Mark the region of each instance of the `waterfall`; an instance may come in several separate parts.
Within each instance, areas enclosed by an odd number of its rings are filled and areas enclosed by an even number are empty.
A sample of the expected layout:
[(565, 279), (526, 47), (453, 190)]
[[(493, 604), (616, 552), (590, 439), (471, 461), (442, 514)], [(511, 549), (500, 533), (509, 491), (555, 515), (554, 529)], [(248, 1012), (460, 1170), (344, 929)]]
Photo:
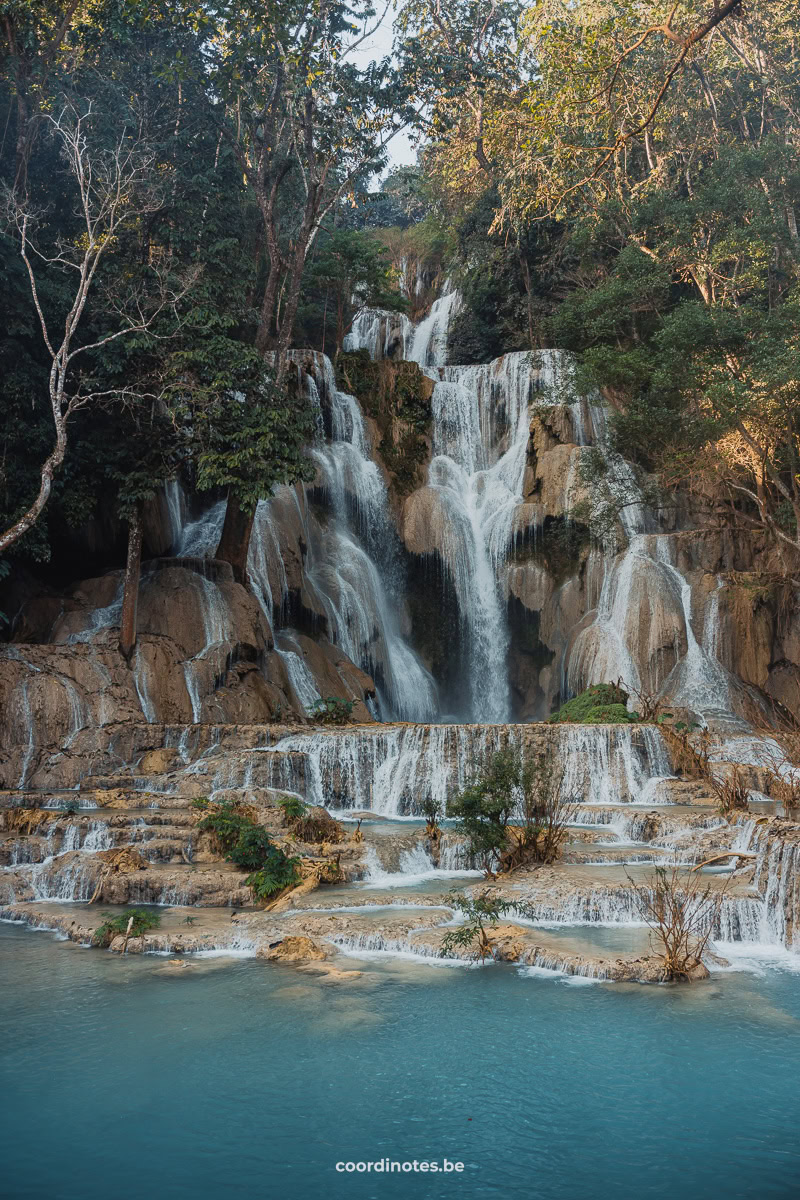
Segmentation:
[(608, 726), (564, 725), (558, 727), (560, 739), (560, 758), (565, 771), (562, 787), (565, 796), (574, 802), (605, 806), (631, 802), (651, 805), (659, 803), (659, 783), (672, 775), (668, 752), (661, 733), (653, 726), (612, 725)]
[(423, 367), (438, 366), (446, 361), (450, 320), (461, 305), (460, 296), (449, 280), (444, 283), (441, 296), (434, 302), (428, 315), (414, 327), (410, 340), (406, 339), (405, 357)]
[(35, 736), (36, 732), (34, 715), (30, 704), (29, 689), (29, 681), (26, 677), (22, 683), (20, 691), (26, 726), (28, 733), (28, 740), (21, 764), (21, 774), (16, 788), (23, 790), (27, 783), (36, 748)]
[(164, 486), (165, 498), (170, 527), (171, 537), (170, 548), (175, 549), (180, 543), (183, 532), (183, 517), (185, 502), (182, 489), (177, 479), (167, 480)]
[(213, 557), (221, 535), (225, 517), (226, 501), (222, 499), (197, 518), (185, 524), (177, 545), (177, 554), (182, 557)]
[(373, 846), (367, 847), (366, 858), (367, 870), (364, 880), (364, 886), (368, 889), (410, 887), (429, 880), (470, 877), (483, 877), (483, 871), (475, 871), (462, 867), (448, 868), (440, 863), (438, 868), (423, 844), (419, 843), (414, 847), (400, 853), (396, 871), (384, 867), (377, 849)]
[[(614, 558), (604, 557), (602, 583), (593, 621), (580, 630), (567, 653), (566, 674), (568, 689), (575, 694), (590, 685), (620, 678), (628, 689), (643, 689), (662, 696), (671, 704), (687, 708), (705, 722), (712, 720), (734, 729), (745, 726), (735, 714), (737, 697), (744, 698), (744, 689), (720, 662), (719, 598), (720, 582), (707, 603), (702, 641), (695, 634), (692, 610), (692, 585), (675, 564), (674, 539), (671, 535), (629, 531), (628, 548)], [(669, 651), (674, 663), (666, 672), (663, 667), (664, 651)], [(628, 707), (637, 705), (633, 695)]]
[(387, 488), (377, 465), (373, 460), (365, 423), (355, 398), (337, 389), (332, 364), (324, 355), (316, 354), (302, 358), (309, 371), (304, 377), (314, 405), (327, 410), (332, 434), (330, 442), (318, 440), (311, 451), (319, 472), (316, 486), (329, 505), (330, 517), (325, 531), (313, 528), (305, 511), (306, 551), (305, 577), (325, 609), (330, 637), (355, 662), (375, 678), (382, 719), (425, 720), (436, 714), (437, 702), (435, 683), (403, 636), (404, 612), (402, 608), (403, 583), (399, 549), (390, 514)]
[(670, 696), (671, 703), (683, 706), (698, 714), (706, 722), (710, 717), (730, 725), (733, 706), (732, 691), (732, 678), (717, 657), (719, 646), (719, 583), (708, 605), (703, 643), (698, 641), (692, 625), (692, 587), (673, 564), (672, 540), (667, 535), (655, 538), (657, 558), (673, 577), (680, 592), (688, 650), (684, 657), (675, 667), (665, 682), (662, 691)]
[[(291, 735), (259, 752), (269, 759), (269, 786), (304, 794), (308, 802), (339, 810), (364, 810), (395, 818), (421, 816), (424, 801), (434, 799), (444, 814), (449, 795), (465, 786), (488, 755), (508, 745), (525, 750), (529, 726), (418, 725), (375, 731), (367, 730)], [(565, 726), (553, 728), (552, 735), (565, 766), (564, 793), (573, 801), (604, 805), (634, 802), (653, 804), (659, 780), (670, 775), (668, 755), (660, 733), (653, 727), (607, 726)]]
[(470, 690), (463, 716), (475, 721), (507, 722), (512, 714), (507, 664), (509, 641), (505, 568), (512, 544), (518, 508), (521, 503), (530, 424), (529, 407), (535, 383), (547, 389), (558, 374), (560, 356), (543, 351), (537, 376), (530, 353), (512, 353), (484, 366), (441, 366), (432, 399), (434, 455), (429, 468), (426, 509), (421, 519), (452, 580), (466, 637), (466, 670)]
[(141, 643), (137, 642), (132, 667), (132, 674), (135, 688), (145, 719), (149, 723), (156, 723), (158, 718), (155, 706), (151, 695), (149, 683), (149, 669), (146, 661), (141, 655)]
[(276, 648), (284, 661), (291, 686), (303, 711), (307, 711), (321, 698), (313, 674), (305, 662), (300, 644), (290, 632), (283, 630), (276, 639)]
[(124, 581), (121, 576), (114, 597), (109, 605), (94, 609), (89, 615), (88, 623), (85, 629), (71, 634), (65, 639), (66, 644), (76, 644), (92, 642), (96, 634), (104, 629), (119, 627), (121, 619)]
[(218, 586), (211, 580), (201, 575), (191, 573), (192, 584), (199, 593), (205, 644), (197, 654), (183, 662), (184, 677), (192, 708), (193, 722), (200, 722), (202, 715), (203, 689), (203, 676), (207, 674), (209, 665), (216, 672), (222, 664), (218, 661), (209, 663), (209, 659), (218, 647), (233, 640), (229, 611)]
[(422, 724), (377, 731), (364, 729), (351, 732), (290, 735), (262, 752), (271, 762), (270, 782), (273, 787), (304, 793), (309, 803), (342, 810), (368, 810), (391, 818), (420, 816), (424, 800), (435, 799), (443, 813), (451, 790), (463, 787), (483, 756), (518, 738), (518, 730), (490, 726), (474, 727)]

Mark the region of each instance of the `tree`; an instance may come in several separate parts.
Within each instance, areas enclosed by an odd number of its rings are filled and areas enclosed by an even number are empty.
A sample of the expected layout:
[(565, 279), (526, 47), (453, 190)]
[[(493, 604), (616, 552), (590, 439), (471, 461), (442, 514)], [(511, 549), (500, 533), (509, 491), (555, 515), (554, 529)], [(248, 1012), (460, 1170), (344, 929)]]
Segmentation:
[(487, 890), (477, 894), (466, 894), (453, 890), (447, 895), (447, 905), (462, 915), (462, 923), (448, 930), (441, 943), (440, 957), (448, 957), (454, 949), (471, 948), (475, 959), (480, 958), (482, 964), (487, 957), (494, 957), (494, 949), (490, 930), (497, 925), (501, 917), (509, 913), (533, 916), (531, 908), (522, 901), (503, 900), (497, 893)]
[[(94, 137), (96, 122), (91, 102), (84, 109), (67, 102), (57, 115), (48, 118), (52, 135), (56, 138), (70, 181), (75, 187), (80, 235), (44, 248), (34, 237), (39, 218), (28, 199), (7, 194), (7, 215), (18, 242), (49, 363), (49, 401), (56, 441), (40, 468), (38, 495), (19, 518), (0, 536), (0, 553), (5, 552), (36, 523), (50, 496), (55, 473), (63, 463), (67, 448), (69, 420), (77, 410), (97, 407), (135, 394), (124, 385), (95, 388), (91, 358), (117, 340), (149, 331), (166, 308), (173, 311), (185, 288), (176, 289), (158, 268), (147, 269), (132, 287), (102, 294), (99, 289), (101, 264), (116, 244), (129, 220), (151, 213), (159, 203), (155, 186), (153, 157), (139, 135), (139, 127), (133, 112), (111, 148), (100, 145)], [(41, 268), (75, 275), (61, 334), (55, 335), (56, 317), (45, 312), (39, 278)], [(87, 305), (102, 304), (102, 322), (113, 329), (87, 342), (80, 341), (81, 326), (86, 324)]]
[(470, 854), (482, 865), (488, 875), (492, 875), (502, 853), (506, 849), (509, 822), (521, 798), (522, 768), (519, 752), (507, 747), (491, 755), (471, 782), (461, 791), (448, 800), (447, 816), (458, 818), (461, 830), (469, 841)]
[[(364, 175), (382, 167), (388, 142), (413, 117), (406, 90), (388, 59), (362, 68), (353, 65), (352, 54), (369, 33), (355, 34), (361, 21), (368, 26), (375, 14), (368, 0), (283, 0), (269, 7), (237, 2), (221, 4), (214, 10), (214, 28), (208, 39), (209, 93), (224, 135), (254, 196), (260, 216), (266, 274), (255, 341), (258, 351), (273, 353), (278, 387), (283, 383), (307, 259), (326, 218)], [(253, 512), (231, 494), (217, 555), (235, 563), (246, 562)]]
[(560, 857), (563, 844), (567, 837), (569, 824), (575, 819), (578, 806), (568, 801), (563, 792), (564, 767), (550, 752), (542, 751), (523, 767), (520, 777), (520, 786), (522, 793), (522, 824), (518, 827), (509, 827), (506, 848), (500, 855), (500, 869), (506, 873), (529, 863), (550, 864)]
[(366, 308), (378, 308), (402, 312), (408, 309), (408, 303), (397, 287), (392, 268), (387, 258), (387, 249), (373, 236), (356, 230), (336, 231), (322, 244), (307, 273), (307, 290), (317, 288), (324, 298), (322, 320), (323, 337), (322, 348), (324, 353), (328, 306), (332, 306), (335, 317), (335, 351), (337, 355), (341, 351), (344, 338), (351, 328), (356, 317)]
[(12, 187), (16, 194), (24, 194), (27, 183), (27, 167), (38, 125), (42, 117), (41, 100), (46, 97), (50, 76), (70, 51), (70, 35), (74, 28), (93, 6), (85, 0), (67, 0), (62, 4), (52, 4), (36, 0), (21, 3), (13, 1), (3, 5), (0, 33), (2, 37), (3, 60), (13, 85), (16, 125), (15, 156)]
[[(767, 6), (682, 0), (677, 4), (547, 0), (529, 10), (518, 37), (521, 77), (516, 88), (495, 91), (482, 111), (484, 151), (497, 189), (492, 229), (519, 237), (528, 225), (550, 226), (550, 279), (537, 262), (534, 287), (549, 289), (550, 313), (543, 335), (581, 355), (581, 384), (604, 388), (614, 404), (611, 423), (618, 448), (659, 474), (664, 485), (693, 489), (698, 507), (735, 525), (766, 530), (788, 578), (800, 577), (800, 418), (796, 364), (800, 240), (796, 217), (800, 188), (796, 167), (800, 122), (794, 6), (781, 0)], [(443, 191), (458, 200), (463, 149), (441, 136), (428, 150), (425, 163)]]
[[(461, 830), (468, 838), (471, 855), (483, 866), (488, 875), (512, 871), (524, 865), (551, 863), (559, 857), (575, 808), (563, 791), (564, 770), (549, 751), (538, 751), (526, 759), (518, 749), (508, 747), (490, 756), (474, 779), (448, 802), (448, 815), (459, 818)], [(520, 823), (511, 823), (515, 813), (519, 813)]]

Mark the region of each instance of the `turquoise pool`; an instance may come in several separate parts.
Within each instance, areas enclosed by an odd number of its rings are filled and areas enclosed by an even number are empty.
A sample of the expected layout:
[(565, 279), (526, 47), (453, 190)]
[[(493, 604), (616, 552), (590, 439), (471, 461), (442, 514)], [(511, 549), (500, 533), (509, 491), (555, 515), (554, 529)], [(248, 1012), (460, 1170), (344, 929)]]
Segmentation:
[[(4, 1197), (56, 1200), (209, 1200), (231, 1196), (270, 1200), (518, 1197), (599, 1200), (787, 1198), (800, 1196), (800, 975), (781, 969), (720, 974), (704, 986), (681, 989), (576, 985), (542, 975), (524, 976), (507, 966), (470, 970), (385, 961), (371, 962), (359, 980), (339, 985), (253, 960), (200, 960), (182, 971), (155, 957), (121, 959), (8, 925), (0, 925), (3, 1120), (0, 1129)], [(463, 1173), (337, 1173), (336, 1162), (398, 1161), (464, 1162)]]

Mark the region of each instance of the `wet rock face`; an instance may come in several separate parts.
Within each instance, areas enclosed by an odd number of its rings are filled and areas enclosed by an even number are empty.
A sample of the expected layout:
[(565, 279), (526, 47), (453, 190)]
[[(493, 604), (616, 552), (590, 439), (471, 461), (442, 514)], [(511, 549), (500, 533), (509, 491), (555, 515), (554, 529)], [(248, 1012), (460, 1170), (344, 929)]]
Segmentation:
[[(129, 665), (117, 651), (121, 579), (119, 572), (81, 583), (56, 607), (52, 597), (30, 599), (16, 625), (17, 633), (39, 632), (49, 640), (35, 645), (15, 641), (0, 648), (0, 710), (5, 715), (0, 734), (0, 750), (17, 751), (21, 772), (10, 784), (26, 783), (23, 759), (46, 745), (66, 755), (80, 732), (125, 722), (180, 723), (263, 723), (292, 713), (303, 719), (306, 713), (289, 680), (283, 658), (274, 649), (272, 631), (255, 596), (233, 580), (229, 565), (201, 560), (165, 560), (145, 569), (140, 590), (137, 647)], [(371, 720), (364, 698), (374, 693), (374, 682), (331, 643), (303, 638), (301, 651), (320, 694), (354, 697), (356, 718)]]

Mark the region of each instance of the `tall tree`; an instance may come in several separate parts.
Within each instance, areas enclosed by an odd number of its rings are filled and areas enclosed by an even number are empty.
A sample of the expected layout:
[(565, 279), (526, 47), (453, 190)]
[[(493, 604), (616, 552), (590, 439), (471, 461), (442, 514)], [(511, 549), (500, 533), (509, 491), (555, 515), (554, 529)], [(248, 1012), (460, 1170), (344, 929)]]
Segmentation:
[[(221, 98), (220, 127), (253, 194), (260, 214), (265, 260), (265, 278), (254, 345), (260, 352), (273, 354), (278, 388), (284, 379), (307, 258), (327, 217), (365, 174), (383, 166), (386, 147), (395, 133), (412, 119), (407, 90), (388, 59), (358, 67), (353, 56), (374, 26), (375, 11), (369, 0), (282, 0), (270, 6), (237, 3), (216, 6), (214, 32), (208, 50), (211, 96)], [(255, 509), (231, 491), (217, 554), (240, 570), (246, 561)]]

